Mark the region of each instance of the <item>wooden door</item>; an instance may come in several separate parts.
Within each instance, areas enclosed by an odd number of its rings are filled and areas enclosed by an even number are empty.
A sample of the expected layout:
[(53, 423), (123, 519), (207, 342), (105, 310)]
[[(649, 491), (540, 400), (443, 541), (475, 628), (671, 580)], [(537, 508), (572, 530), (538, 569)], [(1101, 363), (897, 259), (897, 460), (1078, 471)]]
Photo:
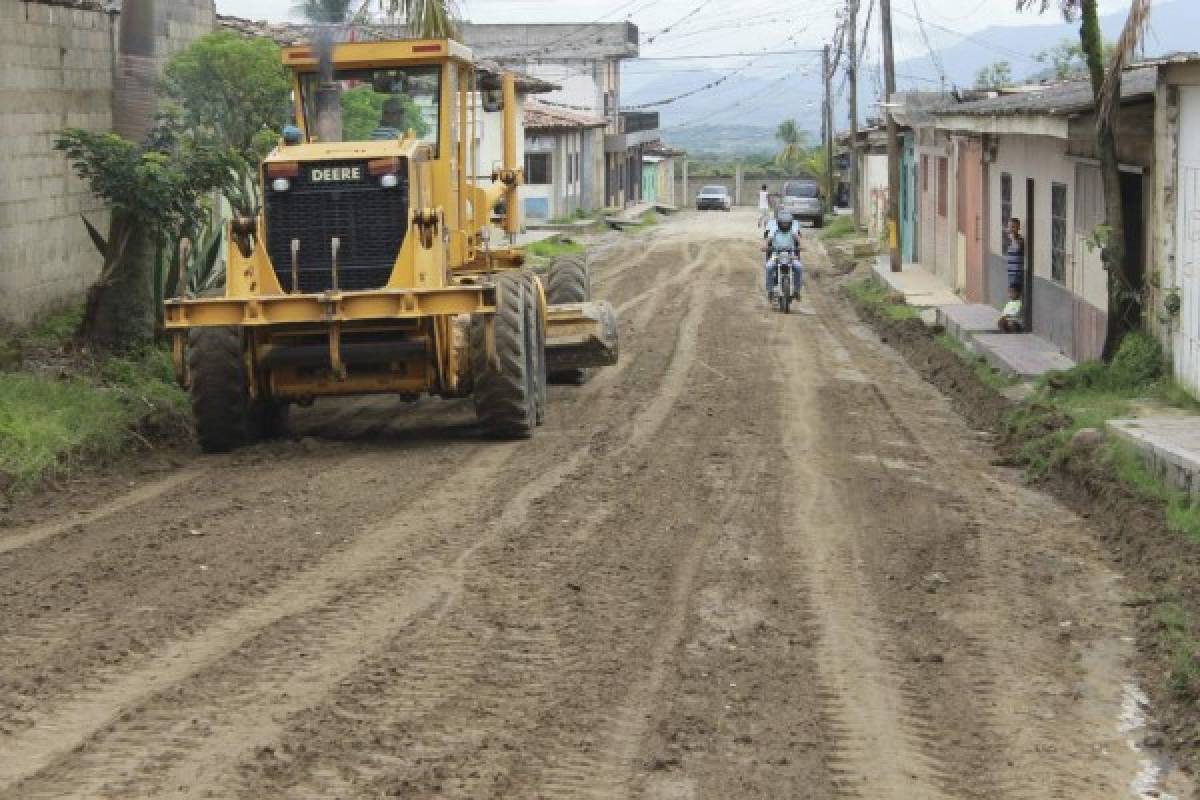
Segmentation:
[(982, 153), (982, 142), (977, 139), (968, 139), (960, 142), (958, 177), (958, 232), (964, 243), (965, 251), (965, 298), (972, 303), (985, 303), (983, 196), (984, 192)]

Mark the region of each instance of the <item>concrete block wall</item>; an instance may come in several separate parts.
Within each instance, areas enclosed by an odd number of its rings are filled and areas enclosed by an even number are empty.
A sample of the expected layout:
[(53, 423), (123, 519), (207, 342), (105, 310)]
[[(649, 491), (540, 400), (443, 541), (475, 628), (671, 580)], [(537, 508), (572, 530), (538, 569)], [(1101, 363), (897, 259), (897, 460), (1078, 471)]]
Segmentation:
[[(118, 16), (91, 2), (0, 0), (0, 167), (0, 322), (22, 326), (47, 309), (78, 299), (97, 275), (101, 261), (79, 217), (82, 213), (103, 232), (109, 219), (105, 208), (75, 176), (64, 158), (52, 149), (55, 134), (66, 126), (108, 131), (112, 124), (111, 108)], [(215, 27), (213, 0), (172, 0), (160, 13), (157, 47), (162, 59)]]

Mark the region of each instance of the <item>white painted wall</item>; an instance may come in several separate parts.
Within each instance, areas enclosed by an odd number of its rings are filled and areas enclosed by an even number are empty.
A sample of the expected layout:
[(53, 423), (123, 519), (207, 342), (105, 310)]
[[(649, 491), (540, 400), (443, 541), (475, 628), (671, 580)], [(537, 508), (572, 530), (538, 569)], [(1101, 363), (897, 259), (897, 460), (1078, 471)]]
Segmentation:
[(1101, 310), (1108, 309), (1103, 271), (1095, 275), (1097, 261), (1074, 258), (1078, 246), (1074, 229), (1073, 211), (1075, 200), (1075, 161), (1066, 157), (1066, 140), (1042, 136), (1001, 135), (998, 140), (996, 161), (989, 166), (987, 212), (989, 216), (987, 253), (1003, 258), (1003, 227), (1001, 219), (1001, 173), (1010, 173), (1013, 179), (1012, 214), (1022, 220), (1023, 227), (1028, 231), (1028, 210), (1026, 204), (1026, 179), (1035, 179), (1035, 232), (1033, 250), (1027, 254), (1027, 268), (1032, 267), (1033, 274), (1046, 280), (1051, 280), (1051, 186), (1056, 182), (1067, 185), (1066, 278), (1064, 285), (1068, 288), (1081, 287), (1076, 293)]
[(1193, 392), (1200, 391), (1200, 86), (1181, 86), (1179, 92), (1176, 241), (1175, 273), (1182, 303), (1181, 312), (1173, 343), (1173, 359), (1177, 378)]

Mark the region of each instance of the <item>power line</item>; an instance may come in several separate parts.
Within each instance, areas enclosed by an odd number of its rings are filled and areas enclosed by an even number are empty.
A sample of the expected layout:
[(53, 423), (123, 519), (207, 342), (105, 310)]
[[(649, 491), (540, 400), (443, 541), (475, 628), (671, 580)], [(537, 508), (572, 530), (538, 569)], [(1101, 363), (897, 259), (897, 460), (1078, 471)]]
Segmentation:
[(806, 54), (810, 55), (822, 53), (819, 48), (798, 48), (789, 50), (770, 51), (759, 53), (729, 53), (683, 56), (660, 56), (656, 57), (640, 56), (634, 60), (641, 61), (667, 61), (690, 60), (702, 60), (762, 56), (772, 56)]
[(921, 17), (917, 0), (912, 0), (914, 14), (918, 23), (919, 31), (922, 39), (928, 51), (930, 60), (937, 71), (943, 86), (946, 82), (946, 74), (944, 66), (941, 60), (931, 42), (925, 29), (924, 22)]
[(714, 0), (706, 0), (697, 6), (681, 18), (675, 22), (670, 24), (656, 33), (647, 37), (647, 44), (651, 44), (660, 36), (671, 31), (677, 27), (698, 14), (706, 7), (714, 2)]
[[(927, 22), (929, 26), (973, 42), (987, 49), (1037, 63), (1035, 59), (1029, 55), (995, 45), (981, 38), (932, 22)], [(893, 13), (910, 18), (915, 19), (914, 15), (898, 9), (893, 9)]]

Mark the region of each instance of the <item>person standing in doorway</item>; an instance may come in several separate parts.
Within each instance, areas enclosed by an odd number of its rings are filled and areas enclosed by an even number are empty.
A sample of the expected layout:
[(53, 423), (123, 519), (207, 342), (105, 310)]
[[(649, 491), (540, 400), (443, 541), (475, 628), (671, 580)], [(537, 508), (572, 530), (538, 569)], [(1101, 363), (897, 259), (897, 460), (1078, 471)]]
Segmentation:
[(771, 210), (770, 197), (767, 185), (763, 184), (759, 193), (758, 206), (759, 215), (758, 224), (758, 228), (765, 228), (772, 218)]
[(1021, 233), (1021, 221), (1016, 218), (1010, 218), (1008, 232), (1008, 245), (1006, 257), (1008, 289), (1015, 289), (1019, 292), (1023, 291), (1024, 283), (1026, 254), (1025, 249), (1025, 241)]

